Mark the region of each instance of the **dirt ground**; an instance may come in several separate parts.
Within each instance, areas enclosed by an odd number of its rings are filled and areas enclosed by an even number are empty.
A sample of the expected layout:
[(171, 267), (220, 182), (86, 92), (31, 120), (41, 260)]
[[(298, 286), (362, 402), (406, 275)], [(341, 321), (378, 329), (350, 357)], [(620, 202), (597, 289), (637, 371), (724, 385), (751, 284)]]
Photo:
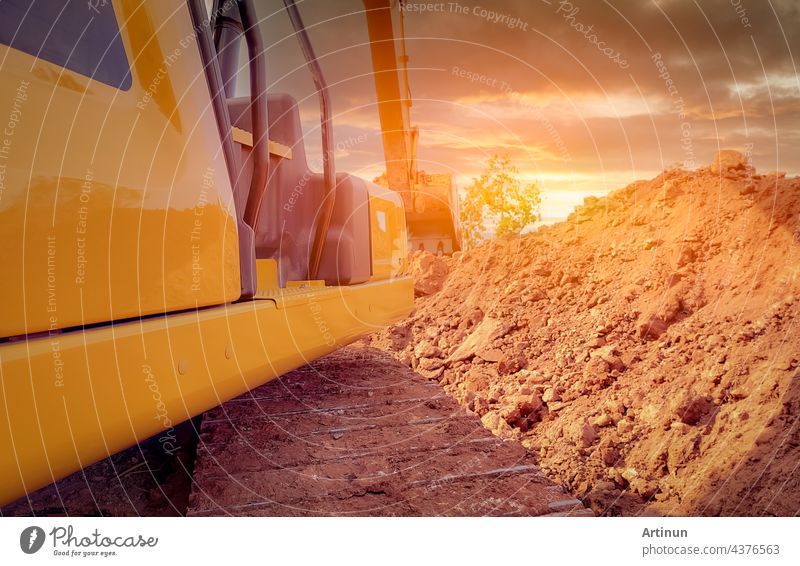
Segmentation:
[(543, 471), (600, 512), (615, 515), (797, 515), (800, 511), (800, 441), (799, 314), (800, 224), (800, 178), (786, 179), (782, 173), (758, 174), (740, 153), (724, 152), (709, 166), (696, 171), (670, 170), (649, 181), (636, 182), (603, 198), (589, 197), (567, 220), (521, 237), (496, 241), (448, 259), (417, 255), (412, 262), (418, 277), (418, 308), (411, 318), (371, 338), (366, 343), (386, 350), (442, 387), (502, 439), (516, 439), (536, 453)]
[(204, 415), (188, 511), (188, 515), (265, 515), (278, 516), (315, 515), (424, 516), (453, 515), (484, 516), (580, 515), (593, 514), (538, 471), (532, 454), (517, 442), (503, 442), (484, 428), (477, 417), (465, 410), (433, 384), (377, 349), (351, 346), (257, 389)]

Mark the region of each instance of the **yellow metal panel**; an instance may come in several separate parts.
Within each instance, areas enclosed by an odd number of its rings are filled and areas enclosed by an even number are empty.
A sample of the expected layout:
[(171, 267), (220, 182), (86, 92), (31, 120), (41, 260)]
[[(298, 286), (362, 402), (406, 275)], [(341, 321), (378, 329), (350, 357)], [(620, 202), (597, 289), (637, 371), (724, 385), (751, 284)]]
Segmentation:
[(413, 282), (407, 278), (350, 287), (286, 289), (276, 292), (273, 298), (83, 331), (0, 345), (0, 467), (0, 506), (204, 411), (303, 364), (328, 353), (381, 326), (407, 316), (413, 305)]
[(371, 185), (369, 189), (369, 199), (373, 280), (385, 279), (396, 276), (404, 271), (407, 254), (407, 229), (402, 201), (398, 193), (376, 185)]
[[(232, 136), (234, 141), (238, 143), (249, 147), (253, 147), (253, 137), (252, 133), (237, 127), (232, 127)], [(288, 159), (292, 159), (292, 151), (290, 147), (271, 140), (269, 140), (269, 149), (270, 153), (278, 157)]]
[(278, 268), (277, 260), (272, 259), (256, 259), (257, 285), (257, 293), (262, 293), (270, 289), (275, 289), (279, 287)]
[(0, 100), (17, 100), (18, 116), (4, 164), (0, 214), (0, 260), (10, 268), (0, 280), (0, 336), (19, 335), (232, 301), (239, 297), (238, 236), (230, 185), (190, 17), (185, 3), (176, 0), (164, 1), (115, 0), (113, 4), (131, 67), (132, 87), (125, 92), (11, 48), (0, 45)]

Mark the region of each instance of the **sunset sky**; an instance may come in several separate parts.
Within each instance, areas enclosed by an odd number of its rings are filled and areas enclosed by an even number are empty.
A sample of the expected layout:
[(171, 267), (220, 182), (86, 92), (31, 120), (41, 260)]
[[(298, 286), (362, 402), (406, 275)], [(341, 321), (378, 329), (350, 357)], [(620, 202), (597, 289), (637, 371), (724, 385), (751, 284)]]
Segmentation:
[[(707, 164), (719, 148), (747, 149), (759, 171), (781, 170), (795, 175), (800, 169), (800, 84), (796, 70), (800, 60), (800, 3), (793, 0), (627, 1), (485, 0), (476, 2), (406, 3), (405, 23), (413, 101), (412, 120), (420, 129), (419, 167), (430, 172), (453, 172), (462, 187), (478, 174), (491, 154), (508, 152), (526, 179), (539, 182), (544, 194), (544, 217), (561, 217), (587, 194), (601, 194), (679, 163), (691, 168)], [(365, 17), (361, 0), (306, 0), (299, 4), (333, 93), (338, 169), (372, 178), (383, 169), (379, 124), (372, 79)], [(280, 1), (256, 2), (269, 49), (271, 90), (291, 92), (300, 102), (310, 154), (319, 156), (318, 104), (303, 60)]]

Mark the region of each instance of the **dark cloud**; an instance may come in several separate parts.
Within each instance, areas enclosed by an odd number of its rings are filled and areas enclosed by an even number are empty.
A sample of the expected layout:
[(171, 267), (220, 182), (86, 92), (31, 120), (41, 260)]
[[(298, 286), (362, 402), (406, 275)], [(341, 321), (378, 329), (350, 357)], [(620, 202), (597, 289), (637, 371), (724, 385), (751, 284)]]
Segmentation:
[[(550, 178), (557, 173), (600, 179), (611, 171), (614, 179), (634, 179), (676, 162), (706, 163), (718, 148), (753, 144), (754, 161), (759, 168), (799, 171), (800, 86), (796, 67), (800, 60), (800, 3), (793, 0), (613, 1), (476, 0), (471, 2), (439, 2), (443, 11), (405, 14), (406, 41), (410, 58), (410, 80), (414, 98), (413, 121), (421, 127), (420, 156), (424, 168), (455, 171), (464, 178), (477, 173), (485, 156), (498, 151), (510, 151), (529, 175)], [(338, 138), (365, 135), (368, 139), (342, 153), (339, 164), (354, 170), (379, 170), (381, 157), (365, 17), (360, 0), (305, 0), (300, 6), (334, 94)], [(312, 129), (317, 111), (313, 88), (279, 1), (258, 4), (269, 46), (273, 88), (294, 93), (302, 102), (304, 116)], [(318, 136), (309, 134), (308, 144), (318, 150)], [(653, 61), (658, 53), (662, 67)]]

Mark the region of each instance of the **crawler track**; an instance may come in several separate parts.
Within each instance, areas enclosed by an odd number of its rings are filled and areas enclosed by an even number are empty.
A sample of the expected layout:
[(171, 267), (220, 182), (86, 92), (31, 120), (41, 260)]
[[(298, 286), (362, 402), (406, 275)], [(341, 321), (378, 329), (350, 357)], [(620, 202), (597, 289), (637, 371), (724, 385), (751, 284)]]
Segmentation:
[(203, 421), (187, 515), (503, 515), (592, 514), (578, 502), (540, 474), (526, 450), (515, 442), (502, 442), (485, 429), (477, 417), (463, 410), (435, 384), (428, 381), (377, 349), (352, 346), (289, 374), (206, 413)]

